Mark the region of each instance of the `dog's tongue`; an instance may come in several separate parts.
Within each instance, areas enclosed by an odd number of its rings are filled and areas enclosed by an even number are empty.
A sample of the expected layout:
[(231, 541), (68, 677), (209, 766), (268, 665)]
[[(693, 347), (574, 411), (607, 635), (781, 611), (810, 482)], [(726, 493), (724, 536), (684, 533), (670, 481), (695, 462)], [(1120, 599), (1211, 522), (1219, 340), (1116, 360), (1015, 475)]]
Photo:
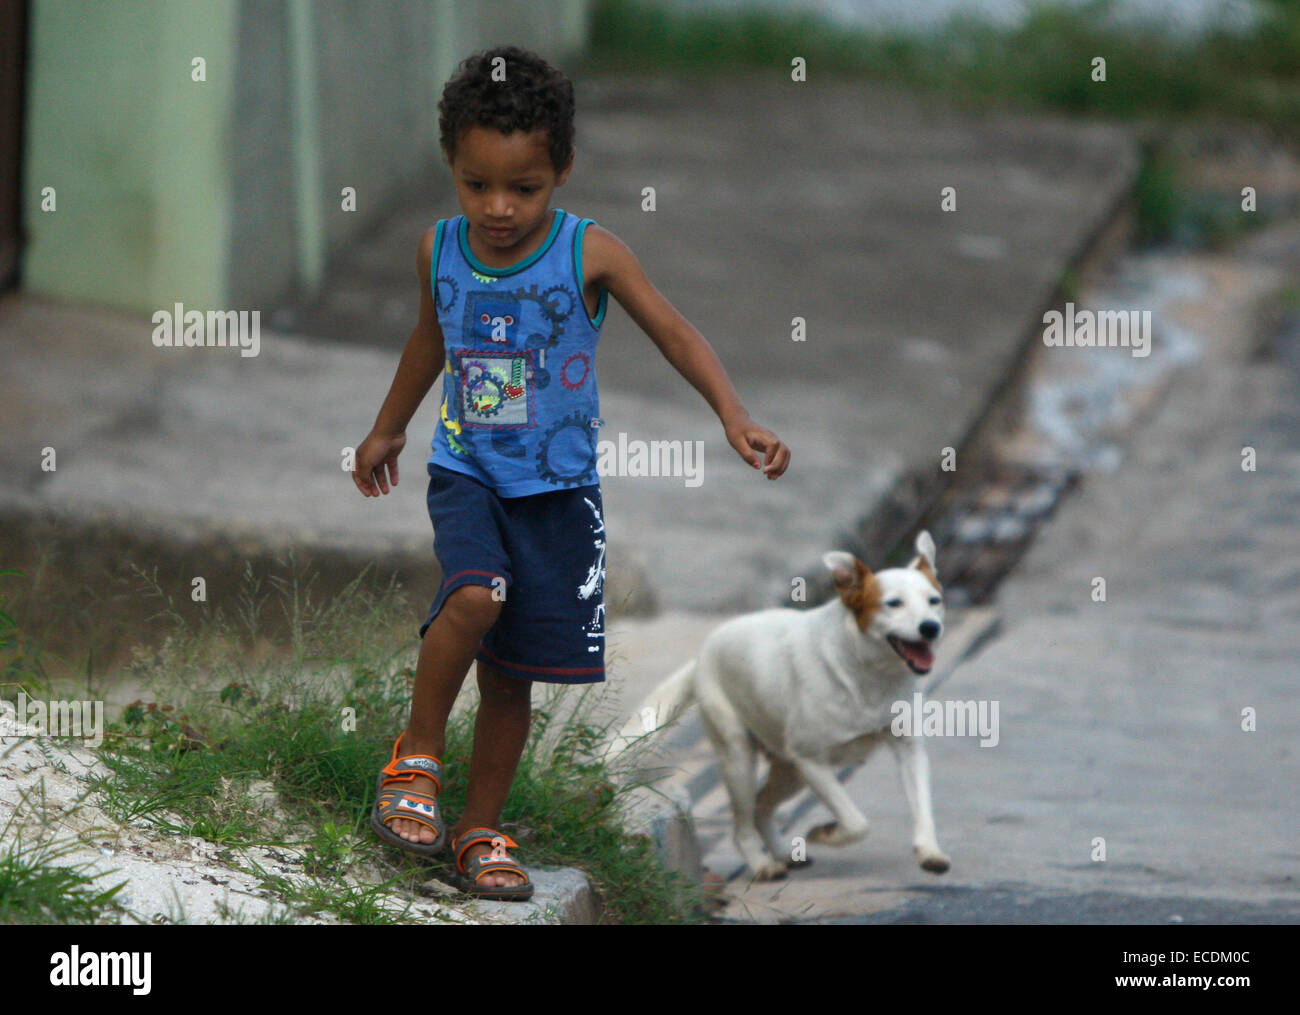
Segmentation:
[(921, 642), (909, 642), (903, 641), (901, 645), (906, 659), (913, 665), (919, 669), (927, 670), (932, 667), (934, 659), (933, 651), (927, 643)]

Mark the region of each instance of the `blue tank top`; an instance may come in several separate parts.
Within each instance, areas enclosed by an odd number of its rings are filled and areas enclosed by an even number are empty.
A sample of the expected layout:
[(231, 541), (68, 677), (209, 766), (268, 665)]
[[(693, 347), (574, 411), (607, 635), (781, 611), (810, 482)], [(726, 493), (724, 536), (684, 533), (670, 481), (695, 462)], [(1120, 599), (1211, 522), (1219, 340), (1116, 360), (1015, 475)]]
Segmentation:
[(596, 429), (601, 423), (594, 365), (596, 346), (607, 303), (607, 291), (601, 291), (596, 317), (591, 319), (582, 296), (582, 246), (585, 230), (594, 220), (573, 217), (557, 207), (546, 239), (534, 253), (506, 269), (483, 265), (470, 250), (465, 216), (438, 221), (433, 253), (431, 286), (447, 353), (439, 420), (429, 462), (474, 477), (503, 496), (515, 497), (598, 483), (596, 468)]

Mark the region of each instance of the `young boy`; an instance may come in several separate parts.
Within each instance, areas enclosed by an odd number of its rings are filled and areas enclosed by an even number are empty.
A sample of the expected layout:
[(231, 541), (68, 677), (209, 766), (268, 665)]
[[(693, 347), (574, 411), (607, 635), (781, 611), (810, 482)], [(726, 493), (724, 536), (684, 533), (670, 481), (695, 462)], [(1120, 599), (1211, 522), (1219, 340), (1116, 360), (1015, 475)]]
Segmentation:
[(380, 775), (372, 826), (384, 840), (422, 855), (439, 851), (448, 832), (437, 804), (446, 722), (471, 661), (476, 659), (480, 694), (465, 811), (449, 834), (462, 888), (475, 896), (526, 900), (534, 887), (509, 851), (518, 844), (495, 829), (529, 730), (531, 680), (572, 683), (604, 680), (604, 529), (595, 463), (599, 408), (592, 359), (610, 293), (718, 414), (728, 441), (747, 462), (773, 480), (786, 470), (790, 452), (775, 435), (749, 418), (712, 347), (649, 282), (634, 255), (612, 233), (551, 206), (552, 192), (567, 181), (573, 162), (573, 88), (566, 77), (533, 53), (505, 46), (466, 59), (445, 87), (439, 107), (441, 140), (463, 214), (426, 231), (418, 251), (420, 314), (373, 429), (357, 450), (353, 480), (365, 496), (385, 495), (398, 481), (397, 458), (406, 443), (405, 426), (441, 371), (445, 371), (439, 426), (434, 438), (427, 499), (444, 580), (423, 626), (410, 720)]

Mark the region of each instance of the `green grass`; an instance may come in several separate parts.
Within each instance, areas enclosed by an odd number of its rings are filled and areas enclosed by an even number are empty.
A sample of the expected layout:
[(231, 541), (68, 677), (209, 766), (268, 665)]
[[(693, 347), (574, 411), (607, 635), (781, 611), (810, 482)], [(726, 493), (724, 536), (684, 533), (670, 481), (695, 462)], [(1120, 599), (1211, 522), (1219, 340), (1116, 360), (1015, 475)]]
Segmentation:
[[(65, 863), (66, 859), (81, 847), (76, 837), (56, 837), (43, 833), (48, 824), (42, 782), (24, 795), (0, 829), (0, 925), (63, 924), (95, 924), (117, 921), (122, 912), (115, 899), (125, 883), (103, 888), (93, 884), (98, 876), (87, 863)], [(30, 809), (41, 811), (46, 820), (38, 824), (37, 838), (25, 841), (18, 827), (19, 817)]]
[(13, 839), (7, 842), (0, 856), (0, 924), (91, 924), (105, 922), (106, 917), (121, 912), (113, 901), (122, 884), (101, 890), (92, 883), (95, 876), (86, 865), (61, 866), (56, 862), (78, 849), (76, 840), (30, 845)]
[[(404, 917), (384, 900), (391, 892), (413, 892), (418, 882), (451, 870), (449, 863), (429, 863), (381, 844), (367, 825), (378, 767), (386, 760), (409, 707), (413, 669), (398, 656), (364, 645), (364, 633), (398, 607), (396, 595), (369, 596), (359, 585), (325, 603), (313, 603), (302, 577), (271, 582), (278, 605), (292, 623), (289, 652), (257, 661), (229, 648), (252, 641), (268, 596), (250, 579), (236, 615), (192, 627), (171, 607), (164, 591), (154, 588), (162, 615), (173, 616), (177, 629), (156, 651), (136, 653), (135, 670), (167, 687), (168, 704), (137, 702), (109, 730), (100, 754), (114, 774), (95, 783), (100, 805), (117, 821), (145, 820), (166, 833), (200, 836), (235, 852), (249, 846), (285, 845), (303, 852), (302, 877), (294, 883), (261, 870), (250, 870), (300, 914), (329, 911), (351, 922), (390, 922)], [(647, 840), (627, 835), (619, 821), (620, 789), (597, 755), (602, 732), (566, 691), (535, 704), (533, 728), (505, 809), (503, 830), (520, 842), (526, 864), (575, 866), (584, 870), (598, 890), (608, 921), (665, 923), (702, 920), (699, 899), (686, 881), (663, 870)], [(445, 784), (440, 801), (451, 816), (463, 809), (473, 734), (472, 710), (454, 712), (447, 733)], [(258, 808), (251, 803), (251, 786), (270, 782), (282, 806)]]
[(1244, 235), (1274, 222), (1287, 210), (1280, 205), (1268, 203), (1266, 194), (1260, 207), (1252, 213), (1242, 212), (1240, 192), (1209, 191), (1188, 184), (1188, 157), (1159, 142), (1144, 143), (1133, 191), (1136, 215), (1135, 241), (1139, 246), (1173, 241), (1182, 246), (1206, 249), (1223, 249)]
[[(1300, 3), (1275, 1), (1266, 6), (1267, 18), (1246, 37), (1216, 31), (1192, 43), (1178, 44), (1155, 28), (1105, 28), (1101, 21), (1109, 0), (1099, 0), (1073, 11), (1040, 5), (1016, 30), (1002, 30), (961, 15), (928, 35), (887, 34), (840, 27), (805, 13), (671, 9), (637, 0), (601, 0), (593, 14), (591, 45), (585, 71), (666, 71), (712, 73), (742, 69), (773, 71), (788, 79), (793, 56), (807, 59), (809, 76), (868, 77), (947, 93), (957, 102), (1009, 104), (1053, 109), (1075, 115), (1138, 116), (1220, 116), (1264, 123), (1293, 139), (1300, 135)], [(1100, 55), (1107, 62), (1105, 83), (1091, 80), (1092, 60)]]
[[(339, 595), (317, 596), (311, 579), (289, 558), (284, 572), (261, 580), (249, 570), (228, 607), (188, 615), (153, 575), (137, 570), (139, 597), (168, 632), (156, 644), (136, 647), (129, 676), (150, 691), (108, 726), (98, 754), (110, 773), (90, 780), (91, 799), (116, 823), (147, 824), (163, 835), (199, 836), (217, 845), (226, 864), (256, 877), (278, 905), (260, 922), (289, 922), (322, 913), (355, 924), (409, 922), (424, 881), (451, 873), (450, 862), (430, 862), (381, 843), (368, 826), (377, 773), (407, 717), (413, 680), (412, 611), (395, 585), (376, 587), (361, 576)], [(604, 921), (636, 923), (703, 922), (705, 912), (696, 886), (664, 870), (648, 840), (628, 834), (619, 818), (623, 797), (635, 786), (607, 771), (597, 752), (603, 738), (583, 692), (536, 685), (532, 727), (504, 813), (502, 828), (519, 842), (527, 866), (572, 866), (584, 870), (599, 893)], [(6, 828), (9, 853), (0, 863), (0, 920), (76, 922), (122, 919), (109, 893), (93, 891), (83, 872), (50, 863), (77, 844), (19, 848)], [(473, 736), (473, 708), (454, 712), (447, 731), (442, 805), (452, 818), (463, 809)], [(258, 865), (252, 846), (271, 851), (294, 872), (291, 878)], [(17, 634), (0, 596), (0, 649)], [(269, 616), (288, 633), (278, 649), (262, 633)], [(22, 656), (9, 672), (16, 686), (31, 674), (20, 661)]]
[[(1140, 120), (1162, 133), (1179, 122), (1260, 123), (1291, 144), (1300, 144), (1300, 1), (1274, 0), (1265, 6), (1266, 18), (1247, 36), (1213, 32), (1194, 42), (1175, 42), (1155, 28), (1106, 28), (1101, 20), (1111, 0), (1099, 0), (1073, 11), (1045, 5), (1034, 9), (1020, 27), (1006, 31), (961, 14), (931, 34), (915, 35), (849, 29), (801, 12), (690, 10), (631, 0), (602, 0), (594, 11), (590, 52), (582, 68), (587, 72), (641, 72), (710, 75), (745, 71), (788, 81), (794, 56), (806, 59), (808, 80), (871, 79), (945, 95), (957, 108), (1043, 110), (1070, 115)], [(1144, 144), (1144, 159), (1136, 187), (1138, 242), (1151, 243), (1175, 240), (1191, 245), (1220, 246), (1273, 218), (1274, 209), (1262, 207), (1254, 215), (1239, 212), (1239, 195), (1197, 194), (1180, 185), (1181, 159), (1153, 139)], [(1093, 81), (1093, 59), (1105, 58), (1105, 81)]]
[(1179, 184), (1179, 161), (1164, 149), (1157, 146), (1149, 145), (1144, 148), (1143, 155), (1134, 189), (1134, 199), (1136, 203), (1136, 241), (1140, 244), (1162, 241), (1173, 235), (1179, 221), (1186, 216), (1186, 194)]
[(28, 645), (11, 611), (9, 600), (10, 588), (20, 587), (16, 581), (28, 578), (23, 572), (13, 569), (0, 569), (0, 692), (21, 686), (30, 691), (43, 686), (44, 674), (39, 652)]

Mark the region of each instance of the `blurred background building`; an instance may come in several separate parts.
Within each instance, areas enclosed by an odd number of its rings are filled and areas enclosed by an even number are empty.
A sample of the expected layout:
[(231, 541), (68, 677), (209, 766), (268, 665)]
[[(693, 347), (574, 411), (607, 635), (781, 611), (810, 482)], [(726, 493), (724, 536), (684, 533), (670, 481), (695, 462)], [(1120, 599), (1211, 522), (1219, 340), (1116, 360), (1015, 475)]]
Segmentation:
[[(507, 38), (559, 61), (582, 47), (590, 0), (515, 0), (470, 4), (441, 0), (395, 0), (383, 3), (321, 3), (305, 0), (7, 0), (0, 7), (0, 100), (5, 127), (0, 156), (0, 275), (35, 293), (144, 311), (179, 301), (194, 307), (253, 308), (296, 285), (309, 294), (319, 283), (329, 254), (369, 224), (438, 158), (436, 104), (443, 83), (463, 55)], [(335, 215), (346, 186), (357, 192), (356, 214)], [(42, 202), (53, 198), (59, 214), (41, 214)]]
[[(146, 312), (178, 301), (196, 307), (254, 308), (290, 296), (309, 299), (318, 294), (330, 256), (378, 220), (437, 163), (436, 98), (459, 56), (510, 39), (561, 63), (580, 56), (589, 42), (594, 17), (608, 30), (631, 23), (642, 55), (655, 47), (640, 29), (648, 9), (675, 16), (805, 16), (845, 30), (927, 35), (964, 16), (1000, 30), (1014, 30), (1043, 7), (1092, 11), (1112, 25), (1159, 24), (1168, 37), (1250, 30), (1260, 10), (1257, 0), (1061, 0), (1044, 5), (1022, 0), (661, 0), (649, 3), (585, 0), (322, 2), (297, 0), (4, 0), (0, 16), (0, 285), (20, 284), (37, 294)], [(348, 187), (356, 190), (355, 214), (335, 214)], [(41, 214), (52, 201), (60, 214)]]

